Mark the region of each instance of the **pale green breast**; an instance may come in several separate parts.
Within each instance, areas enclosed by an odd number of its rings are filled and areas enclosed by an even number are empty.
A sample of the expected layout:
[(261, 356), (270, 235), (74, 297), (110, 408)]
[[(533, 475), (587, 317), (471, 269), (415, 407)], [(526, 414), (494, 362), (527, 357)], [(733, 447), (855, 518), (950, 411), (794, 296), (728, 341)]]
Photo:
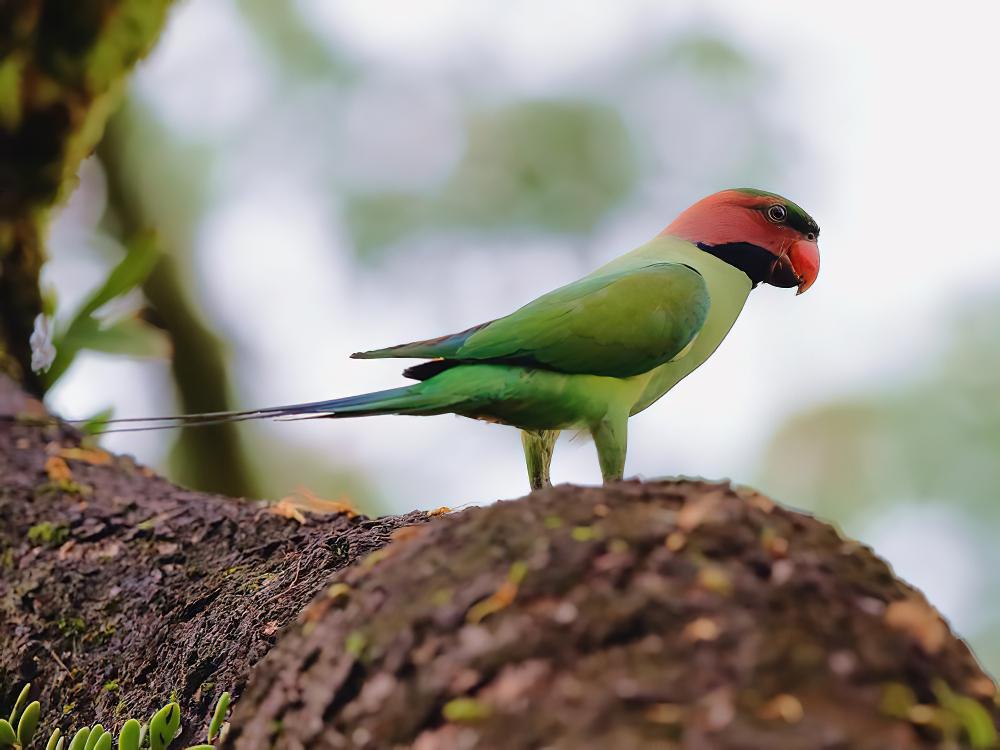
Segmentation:
[(659, 237), (595, 271), (594, 276), (656, 262), (675, 262), (684, 263), (696, 269), (705, 279), (710, 297), (710, 307), (705, 323), (690, 347), (674, 360), (635, 378), (646, 381), (639, 397), (632, 409), (634, 414), (648, 407), (699, 366), (717, 349), (732, 327), (740, 313), (752, 288), (750, 280), (746, 274), (688, 242), (674, 238)]

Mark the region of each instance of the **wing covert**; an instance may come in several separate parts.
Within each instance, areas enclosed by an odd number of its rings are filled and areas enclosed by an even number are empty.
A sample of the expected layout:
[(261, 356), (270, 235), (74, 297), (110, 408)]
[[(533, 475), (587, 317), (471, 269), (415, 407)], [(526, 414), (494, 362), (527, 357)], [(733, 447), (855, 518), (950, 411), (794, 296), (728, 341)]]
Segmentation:
[(451, 358), (466, 361), (504, 361), (521, 362), (564, 372), (626, 377), (643, 373), (676, 357), (694, 338), (703, 325), (710, 302), (704, 279), (697, 271), (683, 264), (658, 263), (631, 270), (583, 280), (559, 289), (474, 332), (465, 339)]
[(363, 358), (386, 357), (416, 357), (442, 360), (415, 366), (405, 374), (422, 379), (461, 362), (501, 362), (546, 368), (562, 372), (621, 377), (635, 376), (677, 357), (694, 339), (707, 317), (710, 300), (704, 278), (690, 266), (676, 263), (655, 263), (643, 267), (583, 279), (550, 292), (505, 317), (455, 334), (355, 355)]

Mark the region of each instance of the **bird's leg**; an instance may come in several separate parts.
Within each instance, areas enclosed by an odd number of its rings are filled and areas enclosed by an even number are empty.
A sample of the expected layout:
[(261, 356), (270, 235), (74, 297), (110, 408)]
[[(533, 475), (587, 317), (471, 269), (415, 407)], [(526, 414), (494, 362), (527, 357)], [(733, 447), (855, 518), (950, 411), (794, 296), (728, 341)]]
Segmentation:
[(591, 431), (597, 451), (602, 477), (605, 483), (623, 479), (627, 447), (627, 414), (618, 416), (608, 414), (603, 420), (593, 427)]
[(536, 431), (522, 430), (521, 435), (530, 486), (532, 490), (550, 486), (550, 467), (554, 446), (559, 434), (559, 430), (546, 430)]

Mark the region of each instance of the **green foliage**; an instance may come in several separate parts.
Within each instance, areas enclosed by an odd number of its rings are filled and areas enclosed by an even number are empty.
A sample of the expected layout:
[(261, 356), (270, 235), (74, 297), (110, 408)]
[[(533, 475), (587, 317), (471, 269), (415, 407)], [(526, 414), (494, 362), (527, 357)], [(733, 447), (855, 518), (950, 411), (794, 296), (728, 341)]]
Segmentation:
[[(167, 750), (181, 729), (180, 708), (176, 700), (172, 700), (154, 713), (148, 725), (142, 725), (134, 718), (127, 719), (120, 730), (117, 746), (118, 750)], [(25, 705), (31, 687), (30, 682), (22, 688), (10, 715), (10, 720), (0, 718), (0, 750), (27, 750), (35, 739), (41, 714), (41, 705), (37, 700)], [(76, 731), (66, 750), (112, 750), (115, 738), (98, 723), (91, 727), (82, 727)], [(224, 722), (231, 703), (231, 693), (223, 692), (217, 701), (209, 727), (207, 743), (191, 746), (185, 750), (209, 750), (215, 747), (214, 743), (225, 735), (228, 725)], [(66, 740), (60, 728), (55, 728), (49, 736), (44, 750), (63, 750)]]
[(120, 750), (139, 750), (142, 735), (140, 723), (135, 719), (130, 719), (125, 722), (120, 732), (118, 746)]
[(95, 750), (97, 744), (100, 739), (106, 732), (101, 724), (97, 724), (92, 727), (85, 746), (85, 750)]
[(208, 729), (207, 739), (210, 744), (219, 736), (222, 729), (224, 720), (229, 708), (231, 700), (231, 696), (229, 692), (223, 692), (218, 701), (216, 706)]
[[(995, 334), (1000, 305), (988, 303), (970, 310), (939, 338), (949, 344), (925, 368), (914, 368), (909, 383), (897, 383), (891, 391), (863, 393), (819, 406), (795, 416), (780, 428), (766, 454), (763, 482), (776, 496), (813, 499), (811, 508), (848, 522), (894, 502), (926, 502), (948, 498), (950, 506), (981, 518), (1000, 520), (995, 488), (1000, 484), (1000, 399), (996, 398), (996, 374), (1000, 369), (1000, 338)], [(800, 467), (788, 472), (788, 466)]]
[(607, 106), (587, 101), (540, 100), (519, 102), (474, 113), (466, 123), (466, 153), (447, 182), (437, 194), (384, 193), (358, 194), (349, 199), (347, 215), (356, 245), (362, 253), (379, 249), (424, 226), (473, 228), (485, 230), (530, 228), (556, 232), (583, 233), (591, 231), (606, 214), (626, 198), (636, 183), (638, 172), (630, 136), (617, 113)]
[[(31, 683), (27, 683), (23, 687), (16, 700), (8, 720), (11, 725), (16, 725), (18, 715), (21, 709), (26, 702), (30, 691)], [(29, 530), (29, 540), (31, 536), (31, 534)]]
[(10, 723), (4, 719), (0, 719), (0, 750), (7, 748), (13, 747), (17, 741), (17, 737), (15, 732)]
[(141, 357), (167, 357), (171, 349), (169, 341), (161, 330), (136, 317), (124, 317), (108, 321), (99, 315), (108, 304), (127, 295), (144, 283), (161, 257), (154, 235), (147, 234), (141, 236), (131, 243), (124, 258), (112, 270), (101, 286), (90, 295), (68, 323), (58, 325), (53, 341), (56, 351), (55, 360), (45, 376), (47, 386), (51, 387), (66, 371), (80, 351), (86, 349), (103, 352)]
[(972, 748), (994, 748), (997, 744), (997, 734), (992, 718), (987, 710), (977, 701), (972, 698), (955, 693), (948, 685), (941, 680), (937, 680), (933, 686), (934, 693), (942, 709), (950, 713), (958, 727), (967, 738)]
[(83, 434), (88, 436), (98, 434), (104, 430), (108, 422), (113, 416), (113, 409), (109, 407), (100, 411), (86, 419), (86, 421), (77, 425), (77, 429)]
[(40, 713), (40, 703), (37, 701), (32, 701), (24, 710), (18, 722), (17, 729), (17, 735), (18, 743), (23, 747), (27, 747), (31, 742), (35, 735), (38, 725)]
[(171, 702), (153, 714), (149, 724), (149, 740), (151, 750), (164, 750), (169, 746), (180, 727), (180, 709), (177, 703)]
[(71, 741), (68, 750), (85, 750), (91, 731), (89, 727), (83, 727), (78, 730)]

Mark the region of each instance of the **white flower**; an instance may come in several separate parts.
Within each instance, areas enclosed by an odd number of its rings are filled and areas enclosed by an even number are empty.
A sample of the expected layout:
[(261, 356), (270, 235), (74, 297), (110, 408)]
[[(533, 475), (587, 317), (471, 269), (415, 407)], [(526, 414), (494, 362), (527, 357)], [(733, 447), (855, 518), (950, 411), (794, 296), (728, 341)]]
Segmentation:
[(56, 350), (52, 342), (52, 331), (51, 320), (43, 314), (38, 314), (34, 321), (34, 328), (29, 340), (32, 354), (31, 365), (33, 371), (39, 373), (47, 371), (51, 366), (56, 356)]

